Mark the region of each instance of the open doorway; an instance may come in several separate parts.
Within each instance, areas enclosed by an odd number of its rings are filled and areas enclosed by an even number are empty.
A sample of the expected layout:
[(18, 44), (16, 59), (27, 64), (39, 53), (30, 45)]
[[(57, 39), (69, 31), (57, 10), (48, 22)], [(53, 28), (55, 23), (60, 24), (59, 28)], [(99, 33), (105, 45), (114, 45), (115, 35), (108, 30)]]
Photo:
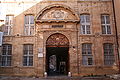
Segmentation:
[(47, 63), (46, 61), (47, 65), (47, 69), (48, 75), (52, 76), (57, 75), (67, 75), (69, 66), (68, 65), (69, 62), (68, 51), (69, 48), (67, 47), (47, 47), (47, 58), (46, 56)]
[(64, 35), (58, 33), (51, 35), (48, 39), (46, 45), (46, 72), (47, 72), (49, 76), (56, 76), (63, 75), (67, 75), (69, 70), (69, 52), (68, 54), (69, 50), (69, 45), (68, 47), (69, 43), (68, 40)]

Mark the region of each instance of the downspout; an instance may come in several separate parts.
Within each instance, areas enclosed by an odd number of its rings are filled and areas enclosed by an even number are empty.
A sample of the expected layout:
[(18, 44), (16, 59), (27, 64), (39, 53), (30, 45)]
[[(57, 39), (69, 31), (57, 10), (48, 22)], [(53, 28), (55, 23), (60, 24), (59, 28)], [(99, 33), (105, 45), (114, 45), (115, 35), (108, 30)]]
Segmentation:
[(115, 34), (116, 38), (116, 42), (117, 46), (116, 44), (117, 50), (118, 62), (119, 72), (120, 74), (120, 59), (119, 52), (119, 48), (118, 35), (117, 27), (116, 18), (115, 5), (114, 0), (112, 0), (113, 11), (114, 17), (115, 28), (115, 32), (116, 36)]
[(77, 32), (76, 30), (77, 40), (77, 62), (78, 72), (78, 76), (80, 74), (79, 70), (80, 72), (80, 69), (79, 66), (80, 68), (79, 63), (79, 53), (78, 49), (79, 49), (78, 45), (79, 41), (78, 38), (79, 40), (78, 29), (78, 22), (77, 22), (76, 26)]

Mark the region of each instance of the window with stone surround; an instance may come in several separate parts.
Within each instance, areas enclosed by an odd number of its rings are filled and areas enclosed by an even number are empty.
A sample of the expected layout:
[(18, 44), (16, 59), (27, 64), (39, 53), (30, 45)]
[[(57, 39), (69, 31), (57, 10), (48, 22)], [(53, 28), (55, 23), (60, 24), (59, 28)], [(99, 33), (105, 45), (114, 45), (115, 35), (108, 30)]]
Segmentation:
[(25, 15), (25, 19), (24, 32), (25, 35), (33, 35), (34, 33), (34, 15)]
[(5, 66), (6, 67), (7, 66), (11, 66), (12, 54), (12, 45), (10, 44), (3, 44), (2, 49), (2, 53), (0, 55), (0, 66)]
[(92, 44), (90, 43), (85, 43), (83, 44), (82, 45), (82, 61), (83, 65), (93, 65), (93, 61), (92, 48)]
[(33, 66), (33, 44), (24, 44), (23, 49), (23, 66)]
[(104, 64), (107, 65), (113, 65), (115, 61), (114, 56), (113, 48), (113, 44), (109, 43), (105, 43), (103, 46), (104, 50)]
[(82, 14), (81, 16), (80, 14), (80, 18), (81, 30), (81, 34), (91, 34), (90, 25), (90, 15), (88, 14)]
[(6, 15), (6, 17), (4, 29), (4, 35), (12, 35), (12, 31), (13, 23), (14, 15)]
[(111, 30), (110, 21), (110, 16), (108, 15), (101, 15), (101, 22), (102, 30), (102, 34), (111, 34)]

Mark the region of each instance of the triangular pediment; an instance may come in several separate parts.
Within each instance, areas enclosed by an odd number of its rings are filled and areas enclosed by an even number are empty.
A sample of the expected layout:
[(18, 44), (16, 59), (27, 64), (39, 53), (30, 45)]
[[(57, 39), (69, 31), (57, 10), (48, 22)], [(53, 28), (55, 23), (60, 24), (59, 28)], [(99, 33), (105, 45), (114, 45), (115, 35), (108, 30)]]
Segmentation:
[(63, 22), (71, 21), (76, 22), (74, 21), (79, 21), (78, 16), (77, 17), (75, 13), (74, 13), (69, 9), (67, 9), (63, 7), (52, 7), (52, 8), (45, 10), (44, 10), (42, 14), (41, 14), (37, 17), (37, 21), (44, 22), (44, 21), (49, 22), (54, 21), (58, 22), (56, 21), (65, 21)]

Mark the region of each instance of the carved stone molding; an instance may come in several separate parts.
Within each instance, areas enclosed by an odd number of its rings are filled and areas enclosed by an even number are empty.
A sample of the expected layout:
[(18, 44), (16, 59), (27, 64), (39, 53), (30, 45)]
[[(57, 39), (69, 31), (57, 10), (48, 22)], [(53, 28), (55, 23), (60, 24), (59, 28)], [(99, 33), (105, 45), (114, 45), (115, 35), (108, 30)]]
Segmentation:
[(47, 39), (46, 44), (46, 46), (49, 46), (47, 47), (52, 46), (61, 46), (66, 47), (64, 46), (68, 47), (69, 46), (69, 42), (66, 36), (63, 35), (59, 33), (57, 33), (52, 35)]

